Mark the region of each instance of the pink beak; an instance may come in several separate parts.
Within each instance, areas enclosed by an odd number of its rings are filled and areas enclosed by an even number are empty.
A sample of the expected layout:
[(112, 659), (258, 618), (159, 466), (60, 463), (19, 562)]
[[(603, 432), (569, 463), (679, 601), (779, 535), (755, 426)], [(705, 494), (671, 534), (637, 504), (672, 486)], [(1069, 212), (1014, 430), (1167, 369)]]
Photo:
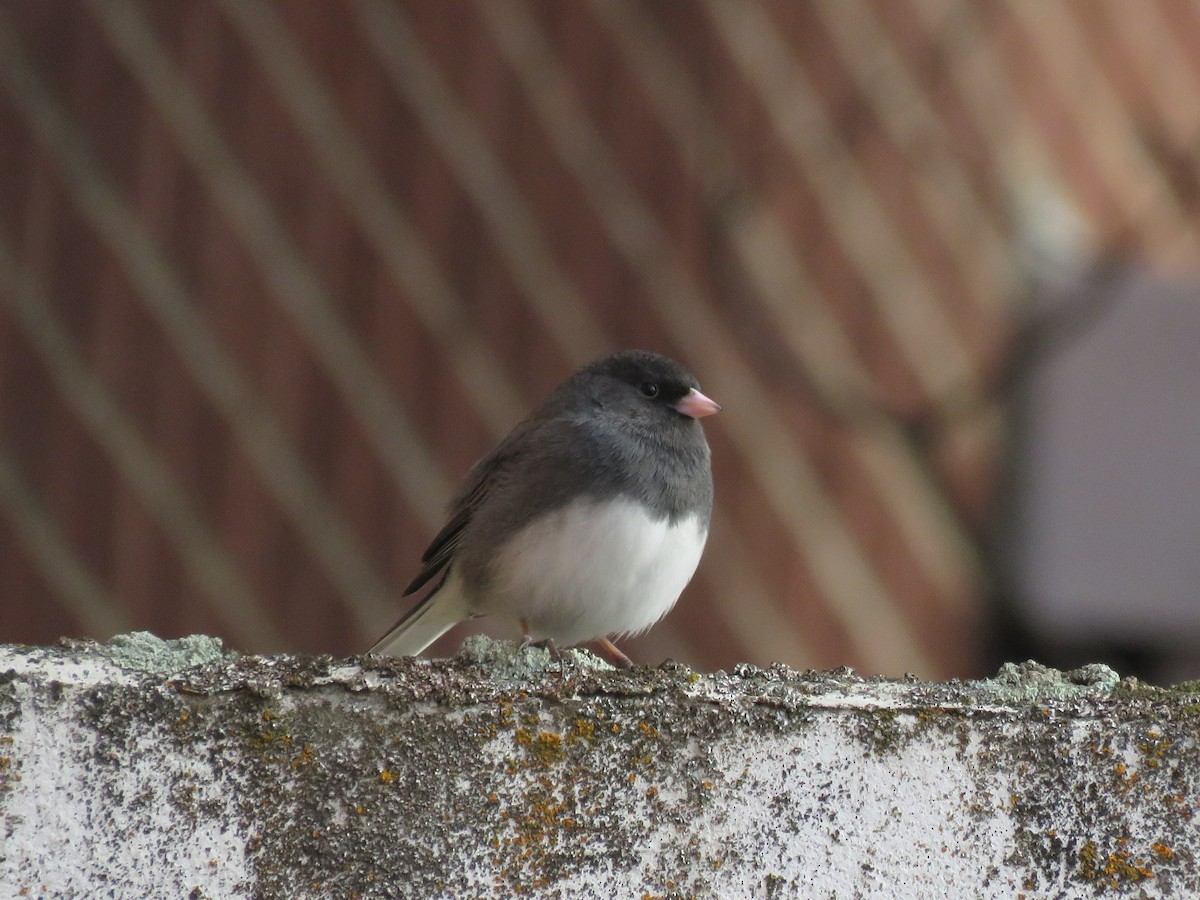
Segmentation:
[(720, 405), (715, 402), (694, 388), (673, 406), (677, 411), (692, 418), (697, 419), (712, 415), (721, 409)]

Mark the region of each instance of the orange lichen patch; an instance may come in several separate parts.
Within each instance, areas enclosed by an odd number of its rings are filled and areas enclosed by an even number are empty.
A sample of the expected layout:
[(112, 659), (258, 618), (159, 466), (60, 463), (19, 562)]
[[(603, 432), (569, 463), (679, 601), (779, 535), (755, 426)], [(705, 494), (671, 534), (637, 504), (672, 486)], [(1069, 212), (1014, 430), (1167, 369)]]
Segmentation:
[(395, 773), (385, 767), (379, 774), (379, 780), (383, 783), (391, 783), (395, 781), (397, 777)]
[(636, 726), (644, 736), (651, 738), (658, 738), (659, 734), (658, 730), (644, 721), (639, 721)]
[(300, 751), (292, 761), (290, 766), (294, 769), (299, 769), (313, 765), (314, 762), (313, 749), (310, 744), (304, 744)]
[(1147, 732), (1147, 740), (1138, 744), (1138, 748), (1148, 768), (1158, 768), (1165, 760), (1167, 752), (1172, 744), (1171, 740), (1162, 736), (1160, 732), (1152, 729)]
[(1161, 842), (1156, 842), (1151, 845), (1151, 850), (1159, 857), (1163, 859), (1170, 859), (1174, 857), (1175, 853), (1172, 848)]
[(576, 718), (572, 724), (571, 728), (567, 736), (568, 743), (586, 742), (589, 746), (594, 744), (597, 739), (595, 723), (589, 720), (581, 718)]
[(543, 887), (548, 883), (545, 870), (551, 855), (582, 826), (572, 817), (564, 814), (569, 803), (558, 798), (543, 786), (526, 793), (524, 804), (519, 808), (505, 810), (502, 815), (512, 827), (513, 834), (493, 843), (495, 848), (504, 853), (494, 859), (497, 864), (506, 864), (501, 874), (516, 892)]
[[(1128, 850), (1118, 849), (1106, 855), (1101, 852), (1094, 841), (1088, 840), (1079, 851), (1079, 874), (1084, 880), (1106, 882), (1111, 887), (1116, 887), (1123, 883), (1130, 883), (1153, 878), (1155, 873), (1140, 857), (1134, 857)], [(1128, 839), (1122, 838), (1117, 841), (1120, 848), (1128, 844)]]
[(556, 733), (543, 731), (535, 735), (525, 728), (518, 728), (514, 733), (514, 738), (517, 744), (525, 748), (530, 759), (537, 764), (543, 767), (548, 767), (567, 758), (563, 743), (563, 738)]
[(1133, 788), (1141, 779), (1139, 773), (1135, 772), (1130, 772), (1127, 766), (1123, 763), (1116, 763), (1113, 768), (1114, 778), (1117, 788), (1123, 793)]

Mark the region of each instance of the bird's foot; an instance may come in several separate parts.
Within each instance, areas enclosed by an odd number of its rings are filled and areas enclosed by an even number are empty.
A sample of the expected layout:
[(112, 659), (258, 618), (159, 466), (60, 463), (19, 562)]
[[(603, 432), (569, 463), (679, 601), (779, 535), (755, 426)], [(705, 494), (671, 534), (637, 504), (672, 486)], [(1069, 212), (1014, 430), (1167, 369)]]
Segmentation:
[(605, 637), (596, 640), (594, 643), (608, 655), (617, 668), (626, 669), (630, 669), (634, 667), (633, 661), (617, 647), (612, 641)]
[(546, 650), (549, 654), (552, 660), (558, 663), (559, 672), (560, 678), (566, 679), (566, 655), (561, 651), (553, 640), (549, 638), (536, 641), (529, 640), (529, 646), (537, 647)]
[(547, 650), (552, 660), (558, 663), (560, 677), (565, 678), (566, 674), (566, 657), (551, 638), (547, 638), (535, 641), (531, 638), (526, 620), (521, 619), (520, 623), (522, 627), (523, 636), (519, 648), (535, 647)]

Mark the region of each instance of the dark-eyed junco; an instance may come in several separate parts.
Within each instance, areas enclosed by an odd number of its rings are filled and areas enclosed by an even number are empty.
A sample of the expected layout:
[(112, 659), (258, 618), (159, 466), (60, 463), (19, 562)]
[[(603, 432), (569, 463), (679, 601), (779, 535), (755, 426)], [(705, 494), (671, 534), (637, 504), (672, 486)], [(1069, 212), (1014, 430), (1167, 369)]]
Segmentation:
[(672, 608), (697, 567), (707, 536), (713, 496), (709, 448), (698, 420), (721, 408), (699, 391), (696, 379), (678, 363), (649, 351), (624, 351), (597, 360), (568, 378), (488, 455), (475, 464), (451, 507), (450, 519), (422, 555), (423, 568), (405, 591), (406, 597), (438, 577), (435, 588), (370, 649), (373, 654), (416, 655), (459, 621), (481, 615), (504, 617), (519, 622), (526, 638), (544, 643), (557, 655), (556, 646), (598, 641), (622, 664), (629, 663), (607, 636), (634, 634), (649, 628)]

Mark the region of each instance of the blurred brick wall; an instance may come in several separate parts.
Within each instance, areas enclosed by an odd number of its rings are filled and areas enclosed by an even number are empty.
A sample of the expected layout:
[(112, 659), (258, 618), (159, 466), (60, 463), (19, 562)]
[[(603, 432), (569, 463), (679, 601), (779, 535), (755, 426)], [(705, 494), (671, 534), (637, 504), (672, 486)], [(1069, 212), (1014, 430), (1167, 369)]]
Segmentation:
[(1164, 266), (1195, 263), (1194, 154), (1200, 134), (1200, 9), (1195, 2), (960, 3), (955, 0), (764, 2), (217, 0), (191, 2), (10, 0), (0, 5), (0, 640), (33, 642), (140, 627), (168, 636), (205, 630), (247, 650), (359, 651), (403, 609), (398, 597), (459, 478), (553, 383), (590, 358), (626, 346), (653, 348), (683, 359), (726, 409), (709, 424), (719, 498), (707, 555), (675, 613), (630, 650), (646, 661), (668, 655), (710, 668), (742, 659), (944, 676), (973, 670), (983, 570), (978, 547), (1000, 414), (995, 385), (1022, 290), (1044, 256), (1137, 254)]

